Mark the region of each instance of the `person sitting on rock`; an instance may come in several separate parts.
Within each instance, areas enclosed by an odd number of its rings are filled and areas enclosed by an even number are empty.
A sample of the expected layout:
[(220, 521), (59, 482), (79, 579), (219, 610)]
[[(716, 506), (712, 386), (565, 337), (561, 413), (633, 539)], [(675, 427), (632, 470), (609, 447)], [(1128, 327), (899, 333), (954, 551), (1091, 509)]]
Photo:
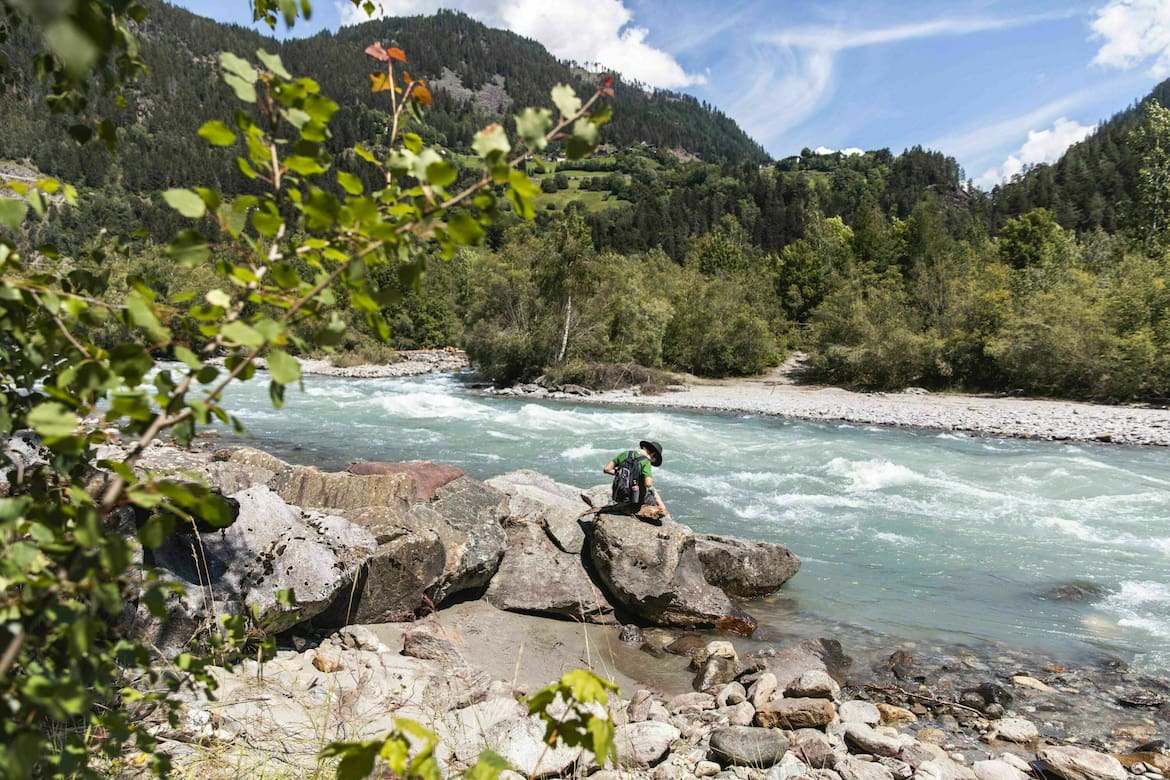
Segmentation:
[(631, 450), (620, 453), (604, 465), (603, 472), (614, 477), (612, 492), (612, 511), (632, 514), (644, 520), (652, 521), (659, 520), (667, 514), (664, 504), (653, 486), (652, 467), (662, 466), (662, 448), (658, 442), (642, 440), (638, 451)]

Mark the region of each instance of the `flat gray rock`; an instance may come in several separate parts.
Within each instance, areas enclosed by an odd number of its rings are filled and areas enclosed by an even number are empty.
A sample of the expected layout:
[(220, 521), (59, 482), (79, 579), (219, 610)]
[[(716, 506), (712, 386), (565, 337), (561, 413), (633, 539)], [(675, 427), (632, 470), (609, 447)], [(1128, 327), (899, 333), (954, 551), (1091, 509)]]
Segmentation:
[(731, 726), (715, 729), (710, 735), (711, 756), (725, 764), (756, 767), (769, 767), (775, 765), (783, 758), (789, 747), (788, 741), (780, 730), (744, 726)]

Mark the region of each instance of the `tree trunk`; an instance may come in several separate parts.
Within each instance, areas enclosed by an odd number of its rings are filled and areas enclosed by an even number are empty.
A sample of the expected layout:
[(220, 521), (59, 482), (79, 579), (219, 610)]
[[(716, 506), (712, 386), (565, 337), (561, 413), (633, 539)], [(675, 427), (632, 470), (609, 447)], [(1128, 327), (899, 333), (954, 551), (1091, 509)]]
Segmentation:
[(560, 352), (557, 359), (557, 363), (563, 363), (567, 349), (567, 345), (572, 307), (572, 300), (570, 295), (567, 300), (566, 305), (565, 321)]

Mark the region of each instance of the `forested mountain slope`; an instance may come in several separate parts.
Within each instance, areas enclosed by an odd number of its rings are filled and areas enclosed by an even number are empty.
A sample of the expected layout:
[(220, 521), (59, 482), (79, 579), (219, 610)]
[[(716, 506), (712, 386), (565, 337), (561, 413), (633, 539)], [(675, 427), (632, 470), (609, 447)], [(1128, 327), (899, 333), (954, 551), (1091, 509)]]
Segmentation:
[(993, 213), (996, 228), (1006, 220), (1038, 207), (1050, 209), (1063, 227), (1083, 232), (1098, 229), (1113, 232), (1125, 227), (1127, 205), (1138, 199), (1138, 157), (1126, 137), (1141, 120), (1141, 104), (1149, 100), (1157, 101), (1162, 107), (1170, 106), (1170, 79), (1157, 85), (1147, 97), (1102, 123), (1094, 133), (1081, 142), (1072, 146), (1055, 163), (1038, 165), (992, 191)]

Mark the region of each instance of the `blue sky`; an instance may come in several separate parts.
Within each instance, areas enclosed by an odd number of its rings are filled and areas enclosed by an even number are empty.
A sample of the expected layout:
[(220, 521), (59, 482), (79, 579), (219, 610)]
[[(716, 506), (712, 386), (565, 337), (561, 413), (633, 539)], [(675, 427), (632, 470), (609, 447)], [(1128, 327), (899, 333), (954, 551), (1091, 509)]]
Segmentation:
[[(986, 187), (1030, 164), (1054, 160), (1096, 124), (1141, 98), (1170, 73), (1170, 0), (1093, 0), (1089, 2), (970, 0), (884, 2), (853, 0), (728, 0), (718, 3), (700, 0), (375, 0), (383, 15), (431, 14), (440, 7), (461, 10), (492, 26), (512, 30), (541, 42), (557, 57), (608, 67), (642, 83), (691, 93), (732, 117), (775, 158), (798, 153), (802, 148), (902, 150), (917, 144), (953, 155), (977, 184)], [(292, 34), (309, 34), (367, 18), (347, 0), (313, 0), (313, 21), (299, 23)], [(251, 25), (247, 0), (179, 0), (179, 4), (207, 17)]]

